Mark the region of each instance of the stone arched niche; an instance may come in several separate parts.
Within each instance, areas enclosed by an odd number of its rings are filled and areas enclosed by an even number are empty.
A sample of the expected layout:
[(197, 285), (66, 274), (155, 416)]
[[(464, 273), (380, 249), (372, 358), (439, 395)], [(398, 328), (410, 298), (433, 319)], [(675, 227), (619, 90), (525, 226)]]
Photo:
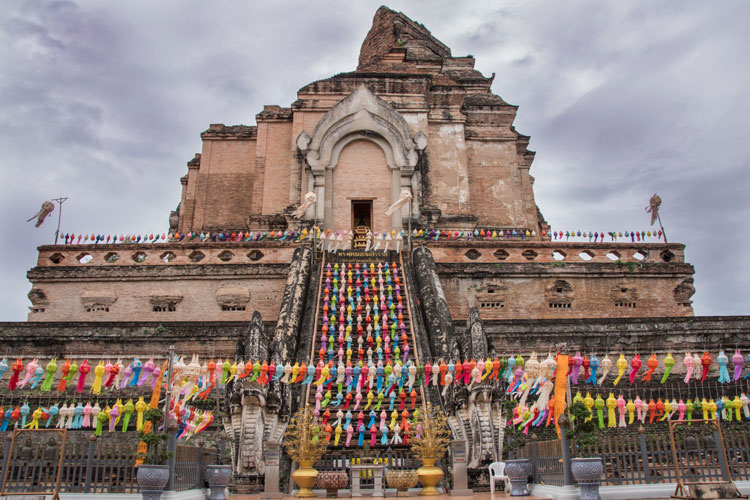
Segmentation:
[[(420, 152), (427, 146), (426, 136), (420, 131), (413, 138), (408, 124), (396, 110), (365, 87), (361, 86), (327, 112), (317, 124), (311, 137), (304, 131), (297, 137), (297, 147), (304, 153), (308, 167), (308, 191), (314, 191), (319, 200), (315, 207), (311, 207), (306, 214), (306, 218), (324, 222), (330, 229), (334, 223), (334, 196), (346, 197), (346, 193), (333, 193), (333, 171), (338, 163), (342, 151), (352, 141), (365, 140), (374, 143), (383, 151), (390, 174), (391, 200), (396, 200), (402, 190), (407, 189), (412, 193), (413, 200), (417, 200), (418, 183), (414, 175)], [(403, 217), (409, 217), (407, 206), (392, 216), (392, 228), (401, 229)], [(412, 216), (419, 213), (417, 203), (412, 203)], [(362, 179), (352, 179), (351, 183), (362, 182)]]

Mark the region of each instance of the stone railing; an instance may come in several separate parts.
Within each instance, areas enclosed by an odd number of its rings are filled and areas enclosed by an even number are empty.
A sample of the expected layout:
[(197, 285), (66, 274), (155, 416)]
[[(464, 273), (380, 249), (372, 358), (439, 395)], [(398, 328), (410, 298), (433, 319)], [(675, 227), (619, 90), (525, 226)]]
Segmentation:
[(506, 241), (502, 242), (490, 241), (421, 241), (415, 240), (413, 245), (425, 245), (430, 249), (436, 262), (445, 263), (495, 263), (499, 262), (520, 263), (534, 262), (539, 263), (559, 263), (560, 267), (568, 263), (584, 264), (589, 263), (627, 264), (671, 263), (684, 263), (684, 244), (600, 242), (602, 243), (545, 241)]
[[(211, 264), (273, 264), (290, 262), (295, 248), (310, 242), (290, 242), (265, 241), (261, 242), (228, 242), (220, 243), (180, 242), (149, 244), (47, 245), (38, 247), (37, 267), (82, 266), (128, 266)], [(429, 241), (414, 239), (414, 247), (424, 245), (431, 249), (435, 262), (446, 263), (495, 263), (499, 262), (518, 263), (558, 263), (562, 266), (567, 263), (602, 263), (615, 264), (684, 263), (684, 244), (600, 242), (602, 243), (500, 240), (496, 241)]]
[(186, 243), (175, 242), (168, 244), (109, 244), (87, 245), (47, 245), (38, 247), (37, 267), (86, 266), (151, 266), (205, 264), (267, 264), (290, 263), (295, 248), (300, 244), (276, 242)]

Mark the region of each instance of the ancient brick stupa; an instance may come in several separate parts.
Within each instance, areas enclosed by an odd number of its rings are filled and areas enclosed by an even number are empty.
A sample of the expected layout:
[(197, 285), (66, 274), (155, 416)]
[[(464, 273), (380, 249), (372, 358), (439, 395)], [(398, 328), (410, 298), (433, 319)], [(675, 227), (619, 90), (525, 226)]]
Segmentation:
[[(347, 324), (345, 307), (371, 291), (386, 298), (381, 307), (398, 302), (399, 320), (386, 320), (395, 309), (383, 313), (383, 322), (399, 340), (404, 360), (470, 359), (585, 345), (588, 350), (648, 349), (663, 356), (670, 347), (670, 333), (680, 331), (684, 342), (699, 344), (706, 329), (725, 333), (734, 328), (731, 320), (692, 318), (693, 268), (684, 261), (684, 245), (655, 239), (600, 237), (581, 242), (554, 240), (534, 197), (530, 140), (512, 126), (518, 109), (490, 91), (493, 80), (476, 70), (472, 56), (457, 57), (424, 27), (403, 14), (381, 6), (361, 47), (357, 69), (303, 86), (289, 107), (268, 105), (256, 117), (256, 126), (212, 124), (202, 133), (203, 149), (188, 162), (178, 207), (170, 218), (170, 237), (156, 241), (40, 246), (38, 264), (27, 274), (32, 284), (29, 323), (14, 326), (27, 338), (46, 339), (48, 352), (62, 356), (67, 346), (79, 346), (84, 352), (162, 352), (170, 342), (181, 352), (220, 357), (237, 356), (243, 359), (309, 362), (336, 358), (337, 338), (326, 339), (324, 331)], [(235, 472), (240, 477), (264, 475), (263, 443), (281, 436), (287, 417), (305, 399), (315, 404), (314, 393), (273, 384), (235, 389), (243, 396), (232, 399), (233, 416), (221, 423), (235, 435)], [(489, 387), (449, 396), (434, 390), (418, 396), (448, 410), (455, 437), (468, 441), (468, 468), (475, 471), (501, 456), (503, 421), (499, 397)], [(23, 340), (18, 349), (40, 349), (32, 340)], [(339, 298), (335, 314), (328, 304), (331, 293)]]

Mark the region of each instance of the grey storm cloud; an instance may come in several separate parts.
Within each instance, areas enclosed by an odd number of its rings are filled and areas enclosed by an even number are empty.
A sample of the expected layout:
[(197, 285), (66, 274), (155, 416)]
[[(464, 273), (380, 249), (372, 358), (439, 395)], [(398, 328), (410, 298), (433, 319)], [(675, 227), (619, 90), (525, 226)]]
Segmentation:
[[(111, 234), (163, 232), (180, 196), (179, 178), (186, 173), (185, 162), (201, 149), (199, 133), (211, 123), (251, 124), (264, 104), (289, 105), (303, 84), (356, 68), (359, 48), (380, 2), (301, 1), (215, 2), (68, 2), (8, 0), (0, 17), (0, 173), (1, 268), (0, 320), (24, 321), (28, 304), (25, 271), (35, 265), (36, 246), (53, 241), (57, 210), (39, 230), (24, 222), (47, 199), (65, 195), (62, 232)], [(482, 73), (495, 75), (493, 91), (520, 109), (514, 126), (532, 137), (536, 201), (554, 230), (624, 231), (649, 229), (644, 209), (652, 192), (661, 194), (663, 219), (670, 241), (686, 243), (687, 260), (696, 266), (695, 314), (708, 315), (747, 314), (750, 295), (750, 266), (747, 262), (750, 173), (750, 153), (746, 146), (750, 106), (750, 67), (745, 62), (750, 33), (744, 26), (750, 5), (742, 1), (711, 3), (695, 1), (635, 2), (465, 2), (396, 0), (388, 5), (422, 23), (458, 55), (473, 54)]]

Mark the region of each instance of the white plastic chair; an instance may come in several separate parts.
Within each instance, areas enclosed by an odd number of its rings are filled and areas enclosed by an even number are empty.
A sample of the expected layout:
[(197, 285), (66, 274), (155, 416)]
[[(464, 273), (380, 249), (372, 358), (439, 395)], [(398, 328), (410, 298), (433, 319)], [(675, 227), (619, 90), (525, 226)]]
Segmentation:
[(506, 476), (504, 472), (505, 464), (504, 462), (494, 462), (489, 465), (490, 485), (491, 494), (494, 494), (495, 484), (496, 481), (503, 481), (505, 484), (505, 491), (508, 492), (510, 491), (510, 484), (508, 476)]

